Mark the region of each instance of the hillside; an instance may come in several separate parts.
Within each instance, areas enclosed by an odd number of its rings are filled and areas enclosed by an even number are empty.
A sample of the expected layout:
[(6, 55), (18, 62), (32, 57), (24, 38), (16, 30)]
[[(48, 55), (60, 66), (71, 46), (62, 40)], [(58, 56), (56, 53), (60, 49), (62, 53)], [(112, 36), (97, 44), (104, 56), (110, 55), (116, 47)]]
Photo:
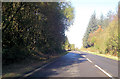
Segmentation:
[[(104, 54), (108, 54), (117, 56), (119, 48), (118, 47), (118, 19), (117, 14), (111, 14), (110, 18), (105, 18), (100, 26), (100, 23), (101, 19), (98, 19), (97, 25), (93, 28), (97, 27), (96, 28), (98, 27), (98, 29), (94, 30), (96, 31), (90, 32), (88, 34), (88, 40), (87, 38), (86, 42), (88, 46), (85, 46), (85, 43), (83, 43), (84, 48), (86, 48), (92, 51), (97, 52)], [(107, 26), (104, 26), (106, 21), (104, 20), (107, 19), (108, 19), (108, 22), (105, 24), (109, 23), (108, 24)], [(85, 35), (83, 39), (83, 42), (84, 40), (87, 35)], [(89, 28), (87, 30), (90, 28), (89, 24), (88, 26)], [(92, 28), (92, 26), (90, 27)]]

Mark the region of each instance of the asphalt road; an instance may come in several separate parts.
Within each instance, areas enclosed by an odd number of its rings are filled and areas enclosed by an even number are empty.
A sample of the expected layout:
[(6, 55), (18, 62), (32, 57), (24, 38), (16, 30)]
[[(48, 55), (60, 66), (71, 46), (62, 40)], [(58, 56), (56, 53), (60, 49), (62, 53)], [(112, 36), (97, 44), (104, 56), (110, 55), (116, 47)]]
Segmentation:
[(118, 77), (118, 61), (107, 58), (96, 55), (90, 54), (91, 53), (81, 52), (81, 54), (85, 54), (88, 59), (89, 59), (95, 64), (99, 66), (104, 70), (109, 73), (112, 77)]
[(118, 65), (117, 61), (102, 57), (90, 54), (89, 53), (73, 51), (74, 52), (71, 52), (59, 58), (55, 61), (40, 69), (35, 71), (35, 72), (27, 76), (28, 77), (110, 77), (110, 76), (114, 77), (118, 77)]

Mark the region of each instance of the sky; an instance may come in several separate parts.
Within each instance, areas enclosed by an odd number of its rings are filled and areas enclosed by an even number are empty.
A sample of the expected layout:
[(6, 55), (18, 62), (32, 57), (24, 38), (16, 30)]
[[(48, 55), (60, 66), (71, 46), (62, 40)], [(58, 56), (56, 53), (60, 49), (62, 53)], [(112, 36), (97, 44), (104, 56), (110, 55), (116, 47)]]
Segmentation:
[(99, 17), (102, 13), (105, 17), (107, 14), (109, 10), (110, 12), (110, 10), (114, 12), (116, 12), (117, 8), (117, 7), (119, 0), (67, 0), (70, 1), (72, 6), (74, 9), (74, 14), (75, 16), (73, 26), (72, 24), (69, 28), (69, 31), (66, 31), (65, 33), (68, 38), (68, 39), (71, 44), (75, 44), (75, 47), (80, 48), (81, 48), (82, 44), (82, 39), (87, 28), (89, 21), (90, 18), (94, 11), (96, 12), (96, 15), (98, 19)]

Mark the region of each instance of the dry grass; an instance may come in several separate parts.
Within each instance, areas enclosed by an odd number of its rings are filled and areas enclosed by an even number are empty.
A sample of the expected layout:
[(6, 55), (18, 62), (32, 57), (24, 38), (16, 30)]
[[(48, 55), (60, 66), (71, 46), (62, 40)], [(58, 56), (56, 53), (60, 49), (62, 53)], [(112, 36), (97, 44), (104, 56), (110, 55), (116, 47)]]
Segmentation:
[(19, 63), (15, 63), (10, 65), (3, 66), (3, 72), (2, 76), (3, 78), (6, 77), (19, 77), (24, 75), (24, 74), (29, 72), (37, 68), (42, 66), (43, 65), (48, 63), (58, 58), (59, 57), (63, 56), (64, 55), (68, 53), (66, 52), (63, 53), (58, 55), (56, 55), (52, 56), (52, 55), (48, 58), (50, 59), (47, 59), (43, 57), (39, 59), (31, 58), (26, 59), (23, 61)]
[(82, 47), (81, 51), (89, 53), (100, 56), (108, 58), (115, 60), (119, 61), (117, 60), (119, 60), (117, 56), (113, 56), (109, 54), (100, 54), (98, 51), (94, 50), (94, 52), (90, 50), (90, 47), (89, 49), (83, 48)]

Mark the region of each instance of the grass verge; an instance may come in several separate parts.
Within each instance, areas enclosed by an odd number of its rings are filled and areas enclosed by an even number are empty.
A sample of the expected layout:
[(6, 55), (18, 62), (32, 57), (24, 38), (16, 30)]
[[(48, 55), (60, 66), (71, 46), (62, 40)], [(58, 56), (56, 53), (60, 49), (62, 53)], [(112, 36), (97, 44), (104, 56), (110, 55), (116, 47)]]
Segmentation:
[[(93, 52), (83, 49), (85, 50), (81, 49), (83, 50), (79, 50), (81, 51), (89, 53), (100, 56), (104, 57), (118, 61), (118, 57), (117, 56), (113, 56), (108, 54), (101, 54), (98, 52)], [(120, 59), (119, 58), (119, 60), (120, 60)]]
[(85, 52), (89, 53), (100, 56), (104, 57), (118, 61), (119, 60), (120, 60), (118, 57), (119, 56), (115, 56), (108, 54), (102, 54), (98, 52), (99, 51), (93, 48), (82, 48), (79, 50)]
[(63, 52), (65, 53), (61, 53), (57, 55), (51, 56), (49, 59), (43, 60), (36, 59), (32, 58), (28, 58), (18, 64), (19, 63), (15, 63), (10, 65), (3, 66), (3, 69), (2, 78), (11, 77), (20, 77), (24, 75), (26, 73), (28, 73), (39, 67), (40, 67), (52, 61), (57, 59), (62, 56), (68, 53), (69, 52)]

